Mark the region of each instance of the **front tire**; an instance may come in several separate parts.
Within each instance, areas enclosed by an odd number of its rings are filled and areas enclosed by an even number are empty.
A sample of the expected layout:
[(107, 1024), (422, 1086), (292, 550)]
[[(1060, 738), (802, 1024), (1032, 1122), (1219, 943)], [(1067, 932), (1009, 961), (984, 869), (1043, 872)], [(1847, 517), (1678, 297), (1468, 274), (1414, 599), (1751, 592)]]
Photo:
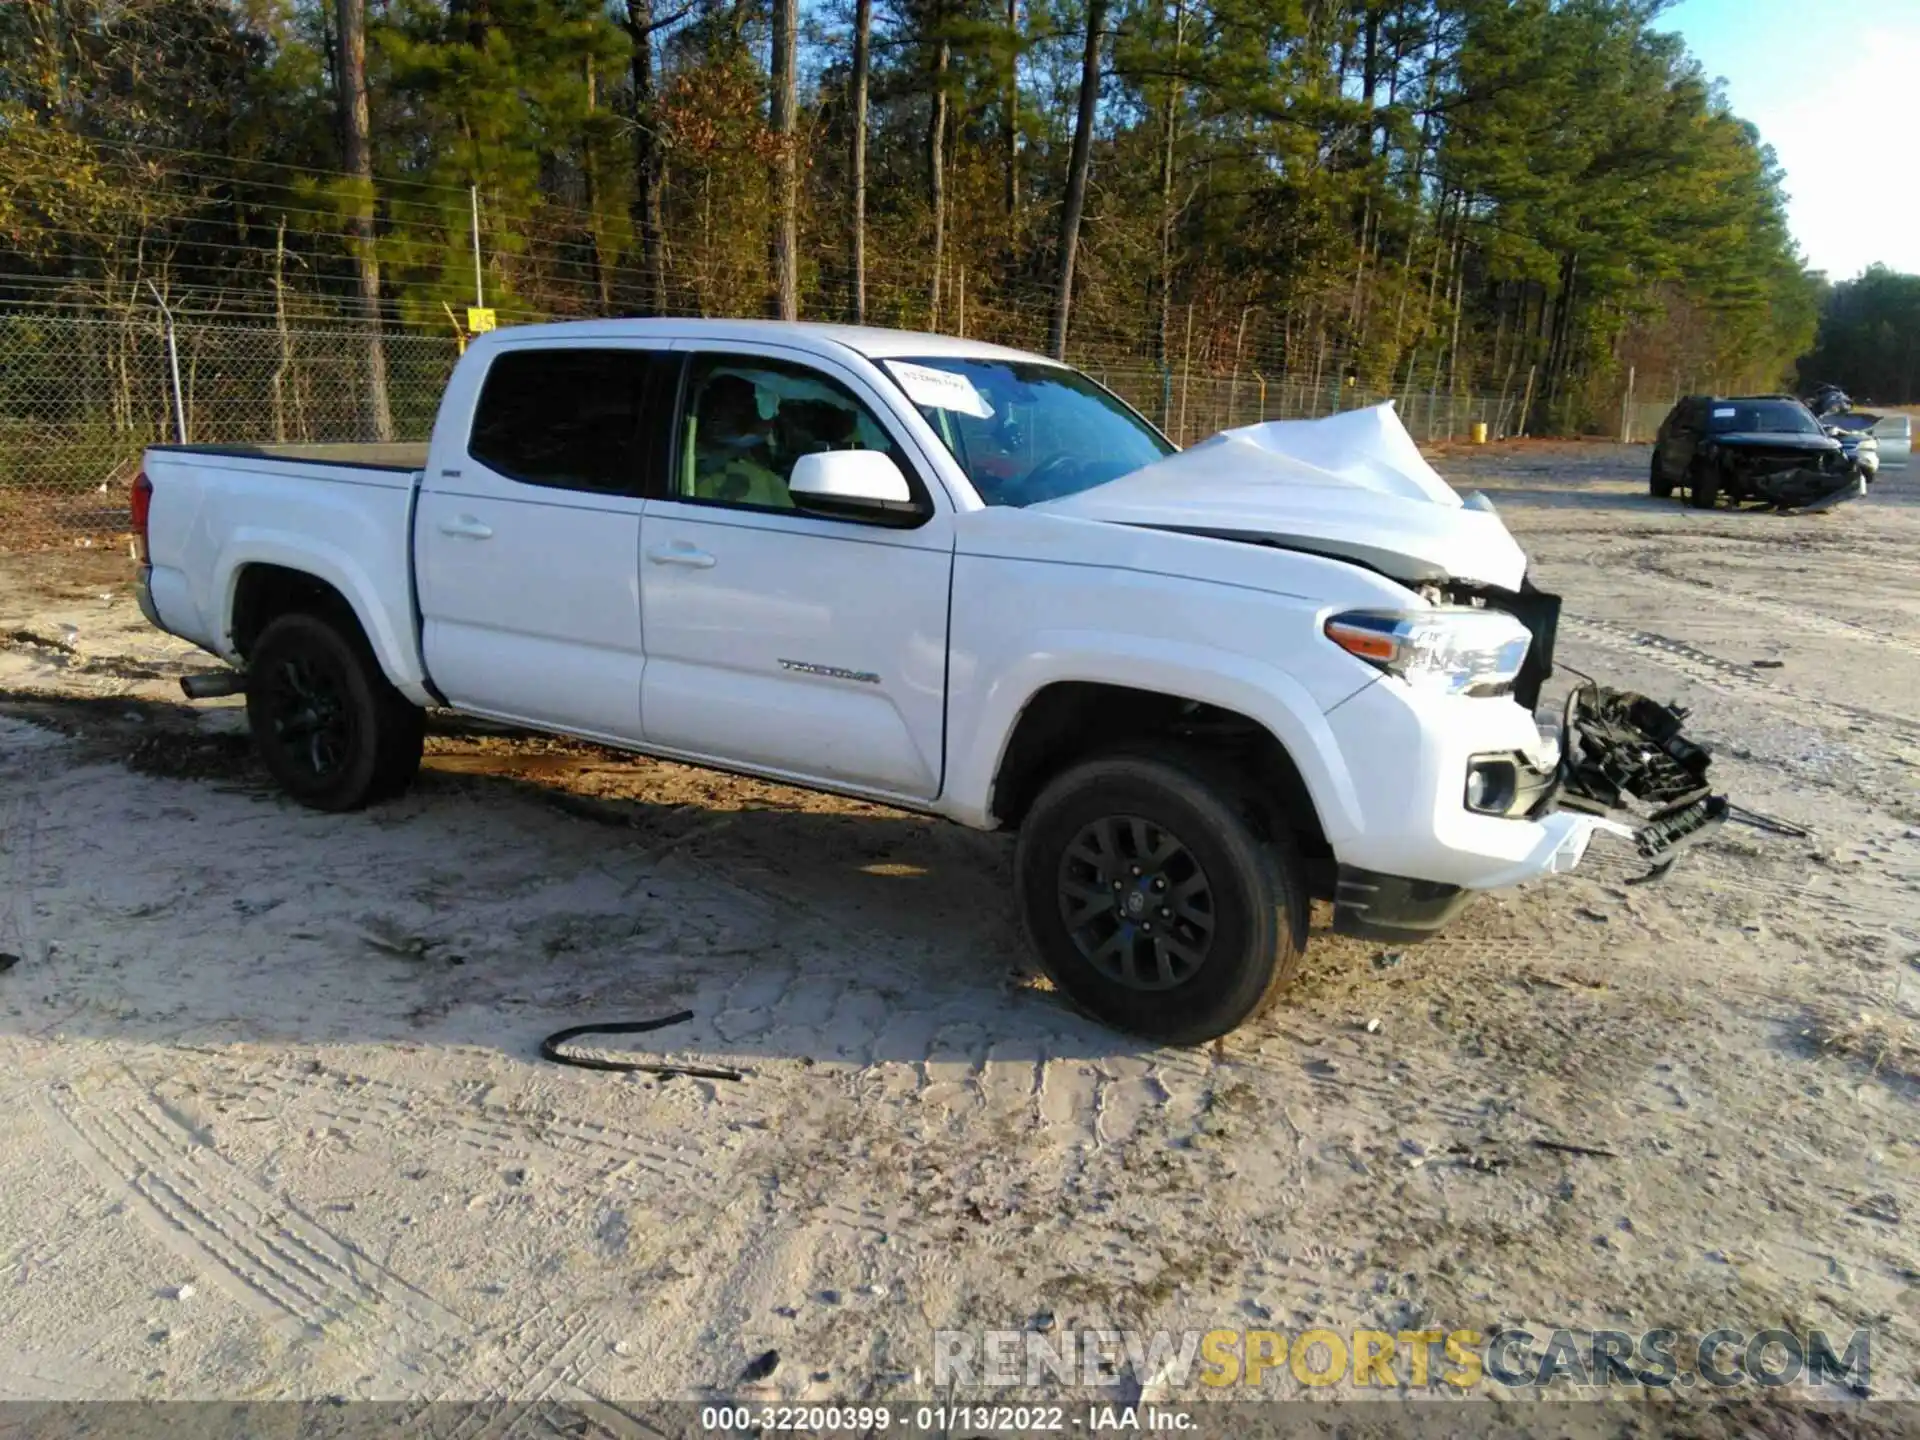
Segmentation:
[(305, 806), (328, 812), (350, 811), (404, 790), (417, 772), (423, 749), (424, 714), (391, 686), (357, 626), (347, 627), (327, 616), (299, 612), (282, 615), (263, 630), (249, 658), (247, 700), (248, 721), (262, 762), (282, 788)]
[(1656, 498), (1670, 498), (1674, 490), (1674, 482), (1664, 475), (1657, 447), (1651, 461), (1649, 481), (1649, 493)]
[(1177, 751), (1164, 755), (1116, 754), (1083, 762), (1057, 776), (1036, 799), (1020, 830), (1015, 860), (1017, 898), (1028, 935), (1049, 975), (1073, 1003), (1107, 1024), (1161, 1043), (1194, 1045), (1223, 1035), (1266, 1007), (1298, 969), (1306, 942), (1307, 904), (1291, 845), (1264, 839), (1250, 822), (1237, 780), (1198, 755)]
[(1712, 509), (1717, 503), (1721, 488), (1721, 475), (1718, 465), (1712, 462), (1696, 461), (1690, 471), (1688, 498), (1691, 507), (1699, 509)]

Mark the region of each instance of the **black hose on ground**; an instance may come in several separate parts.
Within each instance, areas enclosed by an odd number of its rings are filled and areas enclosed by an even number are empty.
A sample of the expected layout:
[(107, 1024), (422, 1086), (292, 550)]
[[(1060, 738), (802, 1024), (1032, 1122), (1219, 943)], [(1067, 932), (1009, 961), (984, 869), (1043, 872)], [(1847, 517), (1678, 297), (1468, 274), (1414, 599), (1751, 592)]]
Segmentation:
[(687, 1077), (714, 1080), (739, 1081), (744, 1078), (741, 1072), (729, 1069), (646, 1062), (611, 1060), (565, 1053), (562, 1048), (569, 1042), (586, 1035), (617, 1035), (643, 1033), (673, 1026), (694, 1019), (693, 1011), (682, 1011), (659, 1018), (633, 1022), (598, 1023), (570, 1027), (553, 1033), (541, 1041), (539, 1049), (542, 1058), (560, 1065), (601, 1071)]

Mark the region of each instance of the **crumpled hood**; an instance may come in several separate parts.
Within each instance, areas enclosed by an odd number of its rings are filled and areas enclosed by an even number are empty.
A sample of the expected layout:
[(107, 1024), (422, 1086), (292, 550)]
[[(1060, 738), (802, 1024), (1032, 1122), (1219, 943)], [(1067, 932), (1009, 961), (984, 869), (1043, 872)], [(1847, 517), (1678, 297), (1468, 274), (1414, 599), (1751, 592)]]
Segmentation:
[(1788, 451), (1819, 452), (1832, 451), (1840, 442), (1825, 434), (1816, 435), (1798, 432), (1723, 432), (1713, 434), (1710, 438), (1716, 444), (1738, 448), (1765, 449)]
[(1078, 517), (1268, 543), (1357, 562), (1406, 583), (1453, 578), (1517, 591), (1526, 569), (1526, 556), (1496, 514), (1464, 503), (1427, 463), (1388, 403), (1317, 420), (1272, 422), (1224, 431), (1178, 454), (1086, 491), (1028, 507)]

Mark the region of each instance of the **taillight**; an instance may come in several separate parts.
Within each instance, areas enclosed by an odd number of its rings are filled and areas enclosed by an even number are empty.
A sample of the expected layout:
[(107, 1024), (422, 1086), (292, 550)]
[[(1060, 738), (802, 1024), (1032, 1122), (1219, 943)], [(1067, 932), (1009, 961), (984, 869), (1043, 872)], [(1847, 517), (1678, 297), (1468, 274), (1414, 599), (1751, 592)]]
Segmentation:
[(141, 564), (148, 563), (149, 554), (148, 543), (149, 520), (153, 490), (152, 482), (143, 470), (136, 475), (131, 488), (130, 501), (131, 526), (133, 534), (132, 550), (134, 559)]

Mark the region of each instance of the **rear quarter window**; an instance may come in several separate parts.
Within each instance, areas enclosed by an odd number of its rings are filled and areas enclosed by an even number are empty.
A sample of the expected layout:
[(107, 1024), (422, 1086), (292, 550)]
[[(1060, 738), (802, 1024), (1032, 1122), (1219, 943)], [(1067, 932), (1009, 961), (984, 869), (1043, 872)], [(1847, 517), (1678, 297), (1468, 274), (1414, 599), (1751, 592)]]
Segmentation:
[(649, 373), (668, 357), (641, 349), (555, 349), (506, 350), (493, 361), (483, 382), (467, 445), (469, 456), (503, 476), (530, 485), (613, 494), (640, 494), (643, 479), (639, 438)]

